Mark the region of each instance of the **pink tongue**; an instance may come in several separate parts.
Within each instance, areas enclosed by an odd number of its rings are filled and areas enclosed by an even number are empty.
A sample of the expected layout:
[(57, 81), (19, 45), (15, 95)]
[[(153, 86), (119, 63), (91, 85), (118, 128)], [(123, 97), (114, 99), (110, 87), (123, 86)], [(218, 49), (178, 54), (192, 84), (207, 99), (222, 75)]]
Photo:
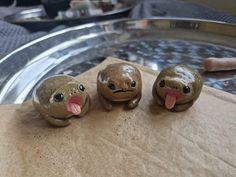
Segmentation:
[(81, 107), (77, 104), (73, 103), (69, 103), (67, 106), (67, 111), (71, 112), (75, 115), (79, 115), (81, 112)]
[(174, 106), (176, 102), (176, 97), (173, 95), (167, 94), (165, 98), (165, 107), (168, 109), (172, 109)]

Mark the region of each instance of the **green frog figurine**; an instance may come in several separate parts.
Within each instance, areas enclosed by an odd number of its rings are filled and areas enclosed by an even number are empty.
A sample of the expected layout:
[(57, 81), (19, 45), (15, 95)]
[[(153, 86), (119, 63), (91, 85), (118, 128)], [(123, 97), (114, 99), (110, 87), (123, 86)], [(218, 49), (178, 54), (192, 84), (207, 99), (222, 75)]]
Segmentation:
[(152, 91), (153, 96), (157, 103), (162, 106), (165, 106), (166, 109), (176, 111), (183, 111), (187, 109), (192, 106), (194, 102), (199, 97), (203, 85), (203, 81), (201, 75), (196, 71), (186, 66), (182, 65), (178, 65), (170, 67), (169, 67), (162, 70), (154, 83)]
[(112, 107), (112, 102), (127, 102), (128, 104), (128, 108), (131, 109), (135, 108), (138, 104), (141, 98), (142, 92), (142, 83), (140, 71), (135, 67), (129, 64), (125, 63), (114, 63), (116, 64), (111, 64), (109, 65), (103, 70), (98, 73), (97, 80), (97, 90), (99, 99), (102, 105), (107, 111), (111, 111), (113, 106)]
[(51, 124), (55, 126), (60, 126), (58, 127), (66, 126), (70, 124), (70, 118), (73, 116), (77, 116), (81, 117), (86, 114), (89, 110), (90, 104), (90, 97), (86, 90), (87, 90), (84, 85), (71, 76), (61, 75), (50, 77), (44, 80), (38, 84), (34, 90), (33, 95), (33, 104), (36, 109), (42, 116), (46, 120)]

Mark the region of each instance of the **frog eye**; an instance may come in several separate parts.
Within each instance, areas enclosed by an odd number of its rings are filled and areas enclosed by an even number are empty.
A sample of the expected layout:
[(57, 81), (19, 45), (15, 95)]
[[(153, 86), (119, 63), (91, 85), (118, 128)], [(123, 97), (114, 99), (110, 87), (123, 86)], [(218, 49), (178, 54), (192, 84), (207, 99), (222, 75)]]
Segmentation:
[(187, 94), (188, 93), (190, 92), (190, 87), (186, 86), (184, 86), (183, 89), (183, 93)]
[(85, 89), (85, 87), (81, 84), (80, 83), (79, 89), (82, 91), (86, 90)]
[(58, 93), (53, 96), (55, 97), (53, 97), (55, 102), (60, 102), (64, 100), (64, 95), (62, 93)]
[(165, 86), (165, 80), (161, 80), (159, 84), (159, 85), (161, 88)]
[(136, 81), (133, 80), (131, 83), (131, 87), (135, 87), (136, 85)]
[(108, 83), (108, 88), (112, 89), (110, 90), (115, 90), (115, 85), (111, 83), (109, 85)]

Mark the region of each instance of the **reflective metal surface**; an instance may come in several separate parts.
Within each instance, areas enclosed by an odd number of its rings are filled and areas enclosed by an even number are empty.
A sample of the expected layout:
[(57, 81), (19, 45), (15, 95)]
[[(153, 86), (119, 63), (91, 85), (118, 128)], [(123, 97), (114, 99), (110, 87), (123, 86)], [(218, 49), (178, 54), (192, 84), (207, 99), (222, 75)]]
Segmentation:
[(135, 4), (136, 0), (130, 0), (126, 2), (124, 0), (124, 2), (122, 6), (118, 8), (114, 6), (114, 7), (109, 9), (104, 12), (102, 12), (99, 14), (94, 14), (78, 17), (67, 17), (63, 19), (55, 19), (57, 18), (51, 19), (49, 18), (43, 7), (38, 7), (21, 11), (11, 15), (4, 17), (5, 21), (23, 26), (28, 29), (32, 31), (49, 30), (50, 30), (59, 25), (61, 25), (74, 26), (83, 24), (96, 21), (96, 22), (101, 21), (107, 20), (124, 18), (128, 17), (128, 15), (130, 11)]
[(111, 21), (74, 27), (63, 30), (38, 39), (23, 46), (0, 60), (0, 103), (20, 103), (31, 97), (31, 92), (35, 85), (42, 79), (49, 76), (57, 74), (67, 74), (75, 76), (85, 71), (99, 63), (107, 56), (113, 56), (144, 65), (156, 70), (160, 70), (164, 67), (179, 63), (184, 63), (199, 70), (202, 74), (204, 78), (205, 84), (231, 93), (236, 94), (236, 71), (209, 73), (202, 72), (201, 65), (201, 60), (206, 57), (236, 57), (236, 26), (227, 24), (212, 22), (187, 19), (151, 19), (149, 20), (125, 20)]

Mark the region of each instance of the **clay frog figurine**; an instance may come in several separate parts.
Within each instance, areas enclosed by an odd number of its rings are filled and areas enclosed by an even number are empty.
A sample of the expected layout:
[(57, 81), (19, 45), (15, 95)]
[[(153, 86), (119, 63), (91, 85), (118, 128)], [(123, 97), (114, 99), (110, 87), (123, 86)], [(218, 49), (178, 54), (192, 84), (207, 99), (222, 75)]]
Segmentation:
[(70, 124), (70, 118), (73, 116), (77, 116), (81, 117), (86, 114), (89, 110), (90, 104), (90, 97), (85, 88), (83, 84), (82, 84), (73, 77), (64, 75), (58, 75), (56, 76), (50, 77), (44, 80), (37, 85), (33, 93), (33, 103), (35, 107), (39, 112), (42, 116), (44, 118), (51, 124), (55, 126), (66, 126)]
[(112, 102), (128, 102), (128, 108), (131, 109), (135, 108), (138, 104), (141, 98), (142, 86), (141, 75), (139, 70), (135, 67), (129, 64), (125, 63), (114, 63), (116, 64), (111, 64), (109, 65), (103, 70), (98, 73), (97, 82), (97, 86), (98, 96), (101, 103), (104, 108), (108, 111), (112, 110)]
[(152, 93), (154, 98), (157, 102), (159, 105), (164, 106), (168, 109), (170, 110), (177, 111), (183, 111), (187, 109), (192, 106), (195, 100), (199, 97), (203, 84), (202, 78), (201, 77), (199, 73), (188, 67), (183, 65), (177, 65), (175, 66), (166, 68), (161, 71), (156, 80), (153, 86)]

